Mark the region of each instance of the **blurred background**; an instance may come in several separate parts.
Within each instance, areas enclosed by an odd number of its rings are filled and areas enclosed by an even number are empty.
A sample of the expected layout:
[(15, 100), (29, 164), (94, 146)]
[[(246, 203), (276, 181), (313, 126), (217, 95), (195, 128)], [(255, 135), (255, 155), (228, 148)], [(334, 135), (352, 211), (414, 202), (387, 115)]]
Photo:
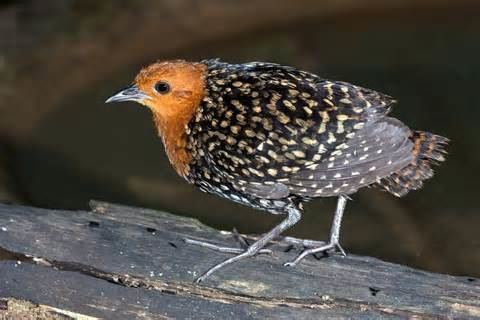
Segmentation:
[[(480, 276), (480, 203), (478, 199), (480, 172), (480, 1), (414, 0), (344, 0), (340, 1), (310, 0), (283, 1), (267, 0), (234, 1), (226, 0), (113, 1), (79, 0), (4, 1), (0, 2), (0, 202), (17, 203), (49, 208), (86, 209), (88, 200), (94, 199), (159, 209), (196, 218), (209, 225), (230, 231), (234, 226), (242, 233), (260, 233), (268, 230), (281, 219), (198, 191), (180, 179), (169, 165), (147, 109), (132, 103), (105, 105), (104, 99), (131, 82), (139, 68), (158, 59), (180, 58), (194, 60), (218, 57), (230, 62), (267, 61), (290, 65), (314, 72), (326, 78), (347, 81), (393, 95), (399, 102), (392, 114), (412, 127), (444, 135), (451, 139), (448, 161), (437, 169), (435, 178), (427, 182), (425, 188), (400, 199), (374, 189), (361, 190), (348, 205), (343, 227), (342, 242), (347, 251), (434, 271), (460, 275)], [(335, 199), (319, 199), (308, 205), (303, 221), (287, 233), (294, 236), (323, 240), (327, 238), (335, 204)]]

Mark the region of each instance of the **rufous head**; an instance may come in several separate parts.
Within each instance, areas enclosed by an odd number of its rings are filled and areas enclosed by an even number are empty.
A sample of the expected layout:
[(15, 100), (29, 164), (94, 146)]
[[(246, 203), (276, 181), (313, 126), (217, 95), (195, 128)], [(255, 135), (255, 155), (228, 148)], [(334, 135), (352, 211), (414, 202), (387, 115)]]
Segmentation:
[(187, 141), (185, 132), (187, 124), (193, 117), (204, 95), (207, 69), (206, 64), (188, 62), (181, 60), (154, 63), (142, 69), (135, 78), (133, 84), (109, 98), (106, 102), (134, 101), (146, 106), (153, 112), (155, 123), (159, 133), (164, 143), (170, 161), (180, 175), (185, 177), (188, 172), (188, 166), (191, 156), (186, 150)]
[(206, 67), (204, 64), (187, 62), (182, 60), (172, 60), (174, 61), (156, 62), (142, 69), (135, 78), (133, 84), (109, 98), (106, 102), (134, 101), (146, 106), (161, 120), (167, 121), (191, 113), (199, 104), (204, 94)]

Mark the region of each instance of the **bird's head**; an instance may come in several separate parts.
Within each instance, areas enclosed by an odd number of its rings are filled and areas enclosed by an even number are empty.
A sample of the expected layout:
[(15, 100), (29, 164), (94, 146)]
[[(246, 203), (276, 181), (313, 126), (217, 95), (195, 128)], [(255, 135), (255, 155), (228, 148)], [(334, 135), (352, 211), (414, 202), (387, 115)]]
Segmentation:
[(127, 101), (134, 101), (148, 107), (153, 113), (156, 126), (162, 139), (171, 162), (180, 174), (184, 176), (189, 157), (185, 150), (186, 141), (185, 132), (186, 126), (195, 113), (204, 95), (205, 87), (205, 78), (207, 70), (206, 64), (188, 62), (180, 60), (155, 63), (143, 68), (135, 78), (133, 84), (109, 98), (105, 103)]
[(199, 104), (204, 92), (206, 68), (205, 64), (188, 62), (181, 60), (157, 62), (142, 69), (135, 78), (133, 84), (109, 98), (106, 102), (134, 101), (146, 106), (161, 120), (166, 121), (173, 120), (178, 117), (183, 117), (188, 114), (192, 114), (194, 110)]

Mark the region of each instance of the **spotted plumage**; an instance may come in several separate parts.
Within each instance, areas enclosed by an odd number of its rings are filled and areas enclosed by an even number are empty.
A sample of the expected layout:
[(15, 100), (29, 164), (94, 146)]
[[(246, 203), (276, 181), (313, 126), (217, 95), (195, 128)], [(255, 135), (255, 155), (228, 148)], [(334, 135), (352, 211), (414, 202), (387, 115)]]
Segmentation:
[(312, 198), (352, 194), (362, 187), (377, 183), (393, 193), (399, 195), (382, 179), (393, 174), (413, 161), (414, 155), (410, 129), (397, 120), (386, 116), (394, 101), (391, 97), (363, 88), (346, 83), (328, 81), (313, 74), (288, 67), (267, 63), (253, 63), (233, 65), (214, 60), (204, 61), (208, 67), (205, 96), (188, 126), (188, 149), (193, 156), (187, 180), (200, 186), (203, 191), (217, 194), (248, 205), (274, 212), (281, 211), (285, 204), (295, 198), (304, 201)]
[(109, 101), (134, 100), (152, 109), (156, 125), (170, 160), (177, 172), (189, 182), (198, 186), (202, 191), (218, 195), (243, 204), (277, 214), (289, 214), (287, 219), (255, 243), (245, 252), (211, 269), (205, 276), (224, 265), (258, 252), (267, 242), (300, 219), (301, 204), (314, 198), (338, 196), (339, 200), (331, 239), (327, 247), (317, 248), (302, 254), (293, 265), (309, 253), (339, 248), (338, 239), (341, 217), (347, 196), (366, 186), (375, 185), (397, 196), (403, 196), (410, 190), (419, 189), (425, 180), (433, 175), (432, 164), (444, 160), (447, 139), (430, 133), (412, 130), (398, 120), (387, 115), (396, 100), (384, 94), (344, 82), (326, 80), (314, 74), (278, 64), (256, 62), (241, 64), (231, 64), (215, 60), (206, 60), (198, 63), (171, 61), (156, 63), (142, 70), (131, 87), (112, 97)]

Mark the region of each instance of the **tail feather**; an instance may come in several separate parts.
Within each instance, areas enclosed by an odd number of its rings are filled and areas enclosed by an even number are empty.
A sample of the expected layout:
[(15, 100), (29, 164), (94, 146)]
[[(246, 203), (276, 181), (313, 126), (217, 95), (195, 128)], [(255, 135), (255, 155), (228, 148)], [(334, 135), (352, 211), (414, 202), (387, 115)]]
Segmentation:
[(414, 143), (413, 152), (413, 159), (411, 163), (405, 167), (387, 177), (383, 178), (377, 182), (378, 185), (389, 192), (399, 197), (406, 195), (411, 190), (416, 190), (422, 187), (424, 181), (432, 177), (434, 173), (431, 165), (437, 165), (441, 162), (445, 161), (446, 149), (449, 139), (441, 136), (426, 132), (420, 131), (413, 131), (410, 140)]

